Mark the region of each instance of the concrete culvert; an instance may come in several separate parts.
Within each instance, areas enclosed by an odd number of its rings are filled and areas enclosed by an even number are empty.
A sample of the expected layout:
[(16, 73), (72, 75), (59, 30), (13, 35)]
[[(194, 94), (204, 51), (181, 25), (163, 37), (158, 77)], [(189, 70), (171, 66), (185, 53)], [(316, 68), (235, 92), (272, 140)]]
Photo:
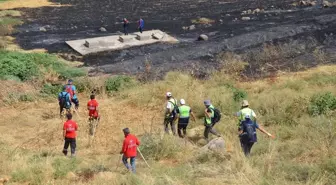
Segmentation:
[(207, 41), (208, 40), (208, 36), (204, 34), (202, 34), (198, 37), (198, 41)]

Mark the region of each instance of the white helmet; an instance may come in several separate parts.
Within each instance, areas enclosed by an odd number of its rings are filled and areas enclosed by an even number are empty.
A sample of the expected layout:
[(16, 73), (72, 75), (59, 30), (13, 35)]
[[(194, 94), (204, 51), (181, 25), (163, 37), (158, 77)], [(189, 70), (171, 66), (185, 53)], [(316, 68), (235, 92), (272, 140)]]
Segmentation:
[(172, 97), (172, 93), (171, 92), (167, 92), (166, 95), (168, 97)]
[(180, 103), (181, 105), (185, 105), (186, 103), (184, 99), (180, 99)]

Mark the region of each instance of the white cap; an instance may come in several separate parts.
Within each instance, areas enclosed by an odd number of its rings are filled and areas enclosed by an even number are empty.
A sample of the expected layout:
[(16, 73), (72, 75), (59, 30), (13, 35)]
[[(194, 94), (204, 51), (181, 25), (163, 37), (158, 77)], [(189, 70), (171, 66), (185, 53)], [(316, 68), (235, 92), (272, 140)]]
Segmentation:
[(171, 92), (167, 92), (166, 95), (167, 97), (171, 97), (172, 95), (172, 93)]
[(185, 105), (186, 104), (184, 99), (180, 99), (180, 103), (181, 105)]
[(243, 100), (242, 102), (242, 106), (249, 106), (249, 104), (247, 100)]

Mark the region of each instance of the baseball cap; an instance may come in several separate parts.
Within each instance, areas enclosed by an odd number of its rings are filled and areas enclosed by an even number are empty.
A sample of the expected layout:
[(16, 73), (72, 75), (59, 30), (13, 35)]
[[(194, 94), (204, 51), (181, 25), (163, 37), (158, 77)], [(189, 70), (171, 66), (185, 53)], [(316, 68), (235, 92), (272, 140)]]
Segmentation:
[(207, 106), (210, 106), (211, 105), (211, 101), (209, 100), (204, 100), (204, 104)]
[(180, 99), (180, 104), (182, 105), (186, 104), (184, 99)]
[(171, 92), (167, 92), (166, 95), (167, 97), (171, 97), (172, 95), (172, 93)]

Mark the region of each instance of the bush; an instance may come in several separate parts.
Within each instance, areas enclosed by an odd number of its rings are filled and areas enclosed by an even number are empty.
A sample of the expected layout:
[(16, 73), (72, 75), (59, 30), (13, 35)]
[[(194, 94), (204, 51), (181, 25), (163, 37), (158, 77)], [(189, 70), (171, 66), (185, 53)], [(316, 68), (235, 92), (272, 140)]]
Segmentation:
[(117, 76), (109, 78), (108, 78), (106, 82), (105, 83), (106, 91), (110, 93), (113, 92), (119, 91), (125, 88), (133, 86), (135, 83), (135, 82), (131, 77), (125, 76)]
[(242, 101), (242, 100), (247, 98), (247, 92), (241, 89), (234, 89), (233, 92), (233, 99), (235, 102), (239, 102)]
[(59, 92), (61, 92), (63, 85), (59, 84), (57, 85), (45, 84), (41, 90), (41, 93), (49, 95), (52, 95), (57, 96)]
[(162, 138), (161, 139), (159, 134), (155, 135), (151, 134), (145, 134), (141, 139), (142, 144), (140, 146), (141, 151), (142, 151), (144, 156), (151, 159), (158, 160), (166, 158), (171, 158), (176, 157), (177, 153), (182, 151), (182, 148), (178, 141), (176, 137), (168, 135), (164, 135), (166, 136)]
[(331, 92), (328, 92), (324, 93), (316, 94), (311, 98), (310, 103), (308, 110), (310, 114), (314, 116), (324, 114), (331, 110), (335, 110), (336, 108), (336, 98)]
[(68, 78), (82, 76), (87, 73), (81, 69), (73, 68), (68, 66), (63, 62), (58, 60), (56, 56), (48, 54), (40, 53), (23, 53), (19, 52), (11, 51), (0, 50), (0, 78), (3, 79), (7, 76), (15, 76), (19, 78), (24, 81), (39, 77), (43, 78), (45, 72), (50, 72), (50, 69), (54, 71), (62, 77), (64, 78)]
[(52, 163), (53, 169), (54, 167), (54, 172), (53, 174), (55, 179), (65, 177), (69, 171), (74, 171), (79, 163), (79, 161), (75, 158), (70, 159), (58, 158)]

